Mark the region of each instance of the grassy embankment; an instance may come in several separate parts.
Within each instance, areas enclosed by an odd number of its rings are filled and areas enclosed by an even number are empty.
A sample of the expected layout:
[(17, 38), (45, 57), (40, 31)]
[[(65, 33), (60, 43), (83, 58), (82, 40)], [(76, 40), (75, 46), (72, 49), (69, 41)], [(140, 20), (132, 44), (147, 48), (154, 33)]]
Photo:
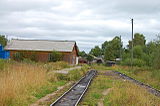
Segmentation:
[(43, 64), (45, 63), (22, 62), (21, 63), (13, 61), (6, 61), (0, 60), (0, 105), (5, 106), (26, 106), (34, 102), (40, 98), (52, 92), (56, 91), (58, 87), (66, 84), (67, 82), (72, 81), (78, 80), (88, 69), (87, 70), (87, 66), (83, 66), (82, 69), (74, 70), (68, 73), (70, 74), (67, 75), (59, 74), (49, 71), (54, 71), (54, 70), (66, 68), (70, 67), (68, 64), (63, 62), (51, 63)]
[[(159, 106), (160, 104), (160, 98), (157, 97), (151, 94), (143, 88), (140, 87), (130, 82), (126, 81), (123, 80), (114, 76), (108, 75), (98, 75), (93, 81), (90, 87), (89, 86), (89, 90), (85, 96), (85, 97), (80, 105), (84, 105), (95, 106), (99, 104), (100, 105), (102, 104), (106, 106)], [(157, 78), (158, 72), (156, 76), (154, 73), (158, 71), (153, 72), (142, 68), (138, 68), (136, 67), (132, 70), (128, 67), (123, 67), (119, 66), (113, 67), (107, 67), (100, 65), (98, 65), (91, 66), (99, 71), (99, 73), (109, 72), (106, 70), (117, 70), (127, 74), (128, 75), (140, 80), (146, 83), (149, 83), (155, 86), (158, 86), (159, 89), (159, 79)]]

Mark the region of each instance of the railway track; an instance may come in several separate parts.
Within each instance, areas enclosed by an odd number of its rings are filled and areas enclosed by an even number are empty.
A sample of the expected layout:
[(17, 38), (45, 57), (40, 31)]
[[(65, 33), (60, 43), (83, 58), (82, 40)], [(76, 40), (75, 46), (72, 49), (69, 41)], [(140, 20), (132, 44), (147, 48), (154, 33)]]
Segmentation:
[(158, 89), (154, 88), (147, 84), (145, 84), (137, 80), (126, 75), (122, 73), (117, 71), (113, 71), (114, 73), (118, 75), (122, 78), (126, 80), (128, 80), (132, 82), (145, 88), (151, 93), (155, 95), (156, 96), (160, 97), (160, 91)]
[(77, 106), (77, 105), (80, 101), (84, 94), (87, 90), (88, 87), (91, 82), (91, 81), (96, 74), (97, 72), (96, 70), (92, 70), (90, 71), (75, 84), (66, 92), (54, 102), (49, 106)]

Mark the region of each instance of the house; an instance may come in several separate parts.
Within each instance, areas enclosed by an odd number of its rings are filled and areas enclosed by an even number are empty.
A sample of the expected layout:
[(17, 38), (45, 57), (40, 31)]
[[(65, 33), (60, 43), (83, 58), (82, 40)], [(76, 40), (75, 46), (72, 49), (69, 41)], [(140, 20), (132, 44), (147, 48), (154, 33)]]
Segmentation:
[(61, 60), (68, 62), (70, 64), (78, 64), (78, 48), (75, 41), (71, 41), (63, 40), (65, 41), (55, 40), (32, 40), (16, 39), (12, 39), (7, 45), (4, 49), (8, 51), (10, 51), (10, 58), (12, 59), (15, 53), (22, 52), (27, 55), (33, 53), (33, 51), (36, 55), (36, 57), (37, 61), (46, 62), (49, 60), (50, 53), (52, 53), (52, 51), (57, 51), (63, 54), (63, 59)]

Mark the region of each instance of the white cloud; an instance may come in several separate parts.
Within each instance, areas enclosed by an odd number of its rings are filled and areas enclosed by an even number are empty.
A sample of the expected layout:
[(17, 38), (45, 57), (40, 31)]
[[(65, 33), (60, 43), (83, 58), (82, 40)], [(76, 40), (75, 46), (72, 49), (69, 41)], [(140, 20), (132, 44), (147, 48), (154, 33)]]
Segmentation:
[(121, 34), (124, 44), (126, 45), (128, 41), (131, 37), (131, 23), (130, 19), (134, 17), (134, 31), (137, 32), (144, 33), (148, 41), (155, 38), (155, 34), (159, 33), (160, 25), (160, 6), (159, 8), (160, 1), (156, 0), (149, 1), (143, 0), (140, 1), (136, 0), (132, 1), (128, 0), (113, 0), (111, 1), (101, 0), (45, 0), (0, 0), (0, 13), (1, 17), (0, 24), (0, 34), (5, 34), (11, 37), (27, 38), (46, 39), (74, 40), (76, 40), (80, 49), (80, 50), (84, 50), (88, 51), (96, 45), (100, 45), (106, 40), (111, 40), (115, 36), (120, 36)]

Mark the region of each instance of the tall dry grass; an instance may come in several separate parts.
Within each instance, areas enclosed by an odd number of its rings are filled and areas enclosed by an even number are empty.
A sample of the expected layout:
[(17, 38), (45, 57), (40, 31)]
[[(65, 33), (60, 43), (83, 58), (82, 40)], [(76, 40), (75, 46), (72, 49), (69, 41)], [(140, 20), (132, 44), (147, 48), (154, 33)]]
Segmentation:
[(6, 67), (2, 70), (0, 70), (0, 105), (3, 106), (14, 105), (18, 105), (24, 99), (25, 99), (29, 98), (30, 94), (29, 94), (31, 89), (35, 89), (40, 87), (44, 85), (47, 81), (46, 69), (45, 71), (45, 69), (41, 67), (36, 65), (26, 64), (22, 63), (14, 64), (5, 63), (7, 67)]
[(106, 106), (108, 105), (119, 106), (117, 105), (122, 106), (160, 106), (160, 99), (157, 97), (151, 94), (145, 89), (130, 82), (122, 82), (124, 83), (120, 82), (122, 83), (115, 83), (113, 86), (112, 92), (110, 92), (108, 96), (107, 95), (104, 101), (104, 102)]
[[(74, 80), (76, 80), (84, 74), (88, 69), (87, 67), (83, 66), (83, 68), (78, 70), (70, 71), (72, 72), (65, 76), (63, 75), (59, 75), (52, 70), (56, 70), (71, 67), (67, 63), (63, 62), (47, 63), (37, 63), (29, 61), (16, 62), (11, 60), (12, 61), (8, 61), (0, 60), (0, 106), (27, 106), (42, 97), (52, 92), (56, 91), (56, 90), (58, 87), (63, 85), (69, 81)], [(76, 74), (79, 73), (78, 75)]]

